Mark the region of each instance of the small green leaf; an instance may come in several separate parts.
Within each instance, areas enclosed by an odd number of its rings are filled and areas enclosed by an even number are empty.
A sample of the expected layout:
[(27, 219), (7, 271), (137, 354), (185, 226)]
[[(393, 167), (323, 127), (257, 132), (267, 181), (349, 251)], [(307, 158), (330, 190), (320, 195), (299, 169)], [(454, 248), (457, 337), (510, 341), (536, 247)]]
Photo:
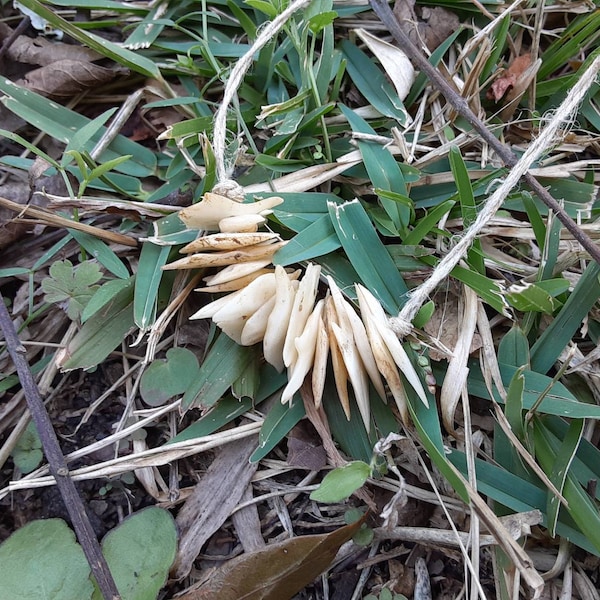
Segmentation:
[(43, 456), (41, 449), (42, 445), (34, 423), (30, 422), (25, 430), (19, 438), (12, 452), (13, 461), (23, 474), (29, 473), (38, 467), (42, 460)]
[(309, 19), (309, 26), (312, 32), (316, 34), (323, 30), (324, 28), (333, 23), (333, 22), (338, 15), (336, 11), (328, 11), (314, 16)]
[(122, 343), (129, 330), (134, 326), (132, 302), (132, 286), (127, 286), (114, 295), (105, 305), (86, 321), (80, 330), (61, 352), (59, 363), (62, 370), (66, 371), (79, 368), (86, 369), (94, 367), (101, 362), (118, 346)]
[(151, 406), (158, 406), (163, 404), (170, 398), (184, 393), (198, 375), (199, 369), (198, 359), (190, 350), (183, 348), (170, 348), (166, 354), (166, 359), (158, 359), (152, 362), (144, 372), (141, 378), (140, 387), (141, 396), (145, 403)]
[(12, 534), (0, 547), (0, 598), (14, 600), (85, 600), (92, 597), (93, 587), (89, 577), (90, 569), (81, 547), (75, 542), (75, 535), (63, 519), (52, 519), (32, 521)]
[(102, 273), (95, 262), (87, 261), (81, 263), (76, 267), (68, 260), (54, 262), (49, 270), (50, 277), (44, 278), (41, 283), (45, 296), (45, 301), (51, 303), (67, 303), (66, 313), (73, 320), (79, 319), (83, 310), (95, 292), (99, 288), (93, 284), (101, 279)]
[(318, 488), (311, 493), (310, 498), (312, 500), (328, 503), (332, 503), (339, 502), (349, 497), (350, 495), (363, 486), (371, 474), (371, 468), (367, 463), (360, 461), (354, 461), (344, 466), (336, 469), (326, 475)]
[[(156, 598), (167, 577), (169, 569), (174, 561), (177, 543), (177, 533), (174, 520), (169, 511), (156, 507), (149, 507), (128, 517), (118, 526), (106, 535), (102, 544), (102, 550), (123, 600), (148, 600)], [(97, 588), (92, 600), (101, 600), (102, 596)]]
[(419, 310), (413, 321), (414, 328), (421, 329), (429, 322), (435, 311), (435, 303), (430, 300), (423, 305)]

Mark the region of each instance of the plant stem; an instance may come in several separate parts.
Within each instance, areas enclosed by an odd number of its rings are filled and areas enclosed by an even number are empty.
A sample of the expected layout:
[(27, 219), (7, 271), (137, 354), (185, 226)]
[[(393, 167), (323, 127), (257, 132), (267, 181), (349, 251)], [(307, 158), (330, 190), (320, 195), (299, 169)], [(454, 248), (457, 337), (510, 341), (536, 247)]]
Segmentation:
[(8, 350), (15, 365), (28, 407), (40, 438), (50, 471), (55, 479), (76, 533), (97, 583), (105, 600), (117, 600), (121, 598), (86, 512), (82, 501), (78, 494), (73, 481), (69, 476), (69, 471), (55, 432), (26, 359), (26, 350), (19, 340), (1, 293), (0, 294), (0, 328), (3, 332)]

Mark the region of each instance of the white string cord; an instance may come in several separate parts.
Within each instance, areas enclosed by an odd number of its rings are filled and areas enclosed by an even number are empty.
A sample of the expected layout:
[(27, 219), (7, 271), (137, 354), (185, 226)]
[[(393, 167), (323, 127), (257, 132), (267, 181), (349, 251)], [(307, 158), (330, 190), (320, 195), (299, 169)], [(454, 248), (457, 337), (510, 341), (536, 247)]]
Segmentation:
[(596, 79), (600, 66), (600, 57), (597, 57), (568, 93), (566, 98), (553, 115), (548, 124), (531, 144), (516, 165), (510, 171), (502, 184), (487, 201), (476, 219), (452, 249), (438, 264), (429, 278), (412, 292), (409, 300), (402, 309), (398, 316), (390, 319), (390, 325), (401, 338), (412, 331), (412, 321), (418, 311), (436, 287), (449, 275), (451, 271), (466, 254), (472, 243), (501, 206), (508, 195), (517, 185), (522, 175), (528, 171), (533, 163), (555, 143), (557, 131), (566, 122), (570, 122), (584, 96)]
[(228, 169), (225, 163), (226, 123), (227, 112), (230, 105), (241, 84), (246, 73), (252, 64), (256, 53), (272, 40), (294, 12), (308, 4), (311, 0), (294, 0), (285, 10), (274, 19), (266, 24), (250, 48), (237, 62), (232, 69), (225, 86), (222, 102), (215, 114), (213, 138), (213, 145), (215, 157), (218, 183), (218, 190), (212, 190), (228, 195), (234, 194), (239, 185), (231, 180), (231, 175), (233, 168)]

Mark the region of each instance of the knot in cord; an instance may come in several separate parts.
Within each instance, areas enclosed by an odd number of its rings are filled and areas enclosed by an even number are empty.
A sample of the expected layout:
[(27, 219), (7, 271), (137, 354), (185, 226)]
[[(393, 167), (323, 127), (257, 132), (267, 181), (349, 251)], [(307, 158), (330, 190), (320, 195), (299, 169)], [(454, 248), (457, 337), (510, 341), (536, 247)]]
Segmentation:
[(240, 203), (244, 201), (245, 197), (243, 187), (235, 181), (231, 179), (226, 179), (217, 183), (212, 189), (212, 193), (227, 197), (229, 199)]

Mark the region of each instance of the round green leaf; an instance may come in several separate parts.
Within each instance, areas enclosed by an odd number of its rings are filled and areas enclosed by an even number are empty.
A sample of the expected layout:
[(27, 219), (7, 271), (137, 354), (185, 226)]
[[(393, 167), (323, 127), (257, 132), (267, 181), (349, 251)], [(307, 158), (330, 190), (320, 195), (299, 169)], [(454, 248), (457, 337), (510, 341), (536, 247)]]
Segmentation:
[(335, 469), (326, 475), (318, 489), (314, 490), (309, 497), (313, 500), (329, 503), (333, 503), (338, 502), (348, 497), (365, 483), (371, 473), (371, 469), (369, 465), (361, 461), (354, 461), (343, 467)]
[(36, 448), (22, 449), (16, 447), (12, 454), (15, 466), (24, 474), (28, 474), (37, 468), (40, 464), (43, 458), (42, 450)]
[(49, 519), (31, 522), (12, 534), (0, 547), (0, 597), (12, 600), (85, 600), (91, 598), (93, 591), (93, 586), (89, 577), (90, 570), (82, 549), (75, 540), (75, 535), (62, 519)]
[[(169, 569), (175, 558), (177, 535), (175, 523), (169, 512), (157, 507), (150, 507), (132, 515), (105, 536), (102, 545), (103, 552), (123, 600), (147, 600), (156, 598), (167, 577)], [(101, 600), (100, 590), (96, 590), (93, 600)]]
[(184, 348), (172, 348), (166, 352), (166, 359), (160, 359), (153, 361), (142, 375), (140, 386), (140, 393), (145, 403), (152, 406), (158, 406), (165, 403), (169, 398), (185, 392), (193, 381), (198, 376), (199, 366), (197, 358), (191, 351)]

